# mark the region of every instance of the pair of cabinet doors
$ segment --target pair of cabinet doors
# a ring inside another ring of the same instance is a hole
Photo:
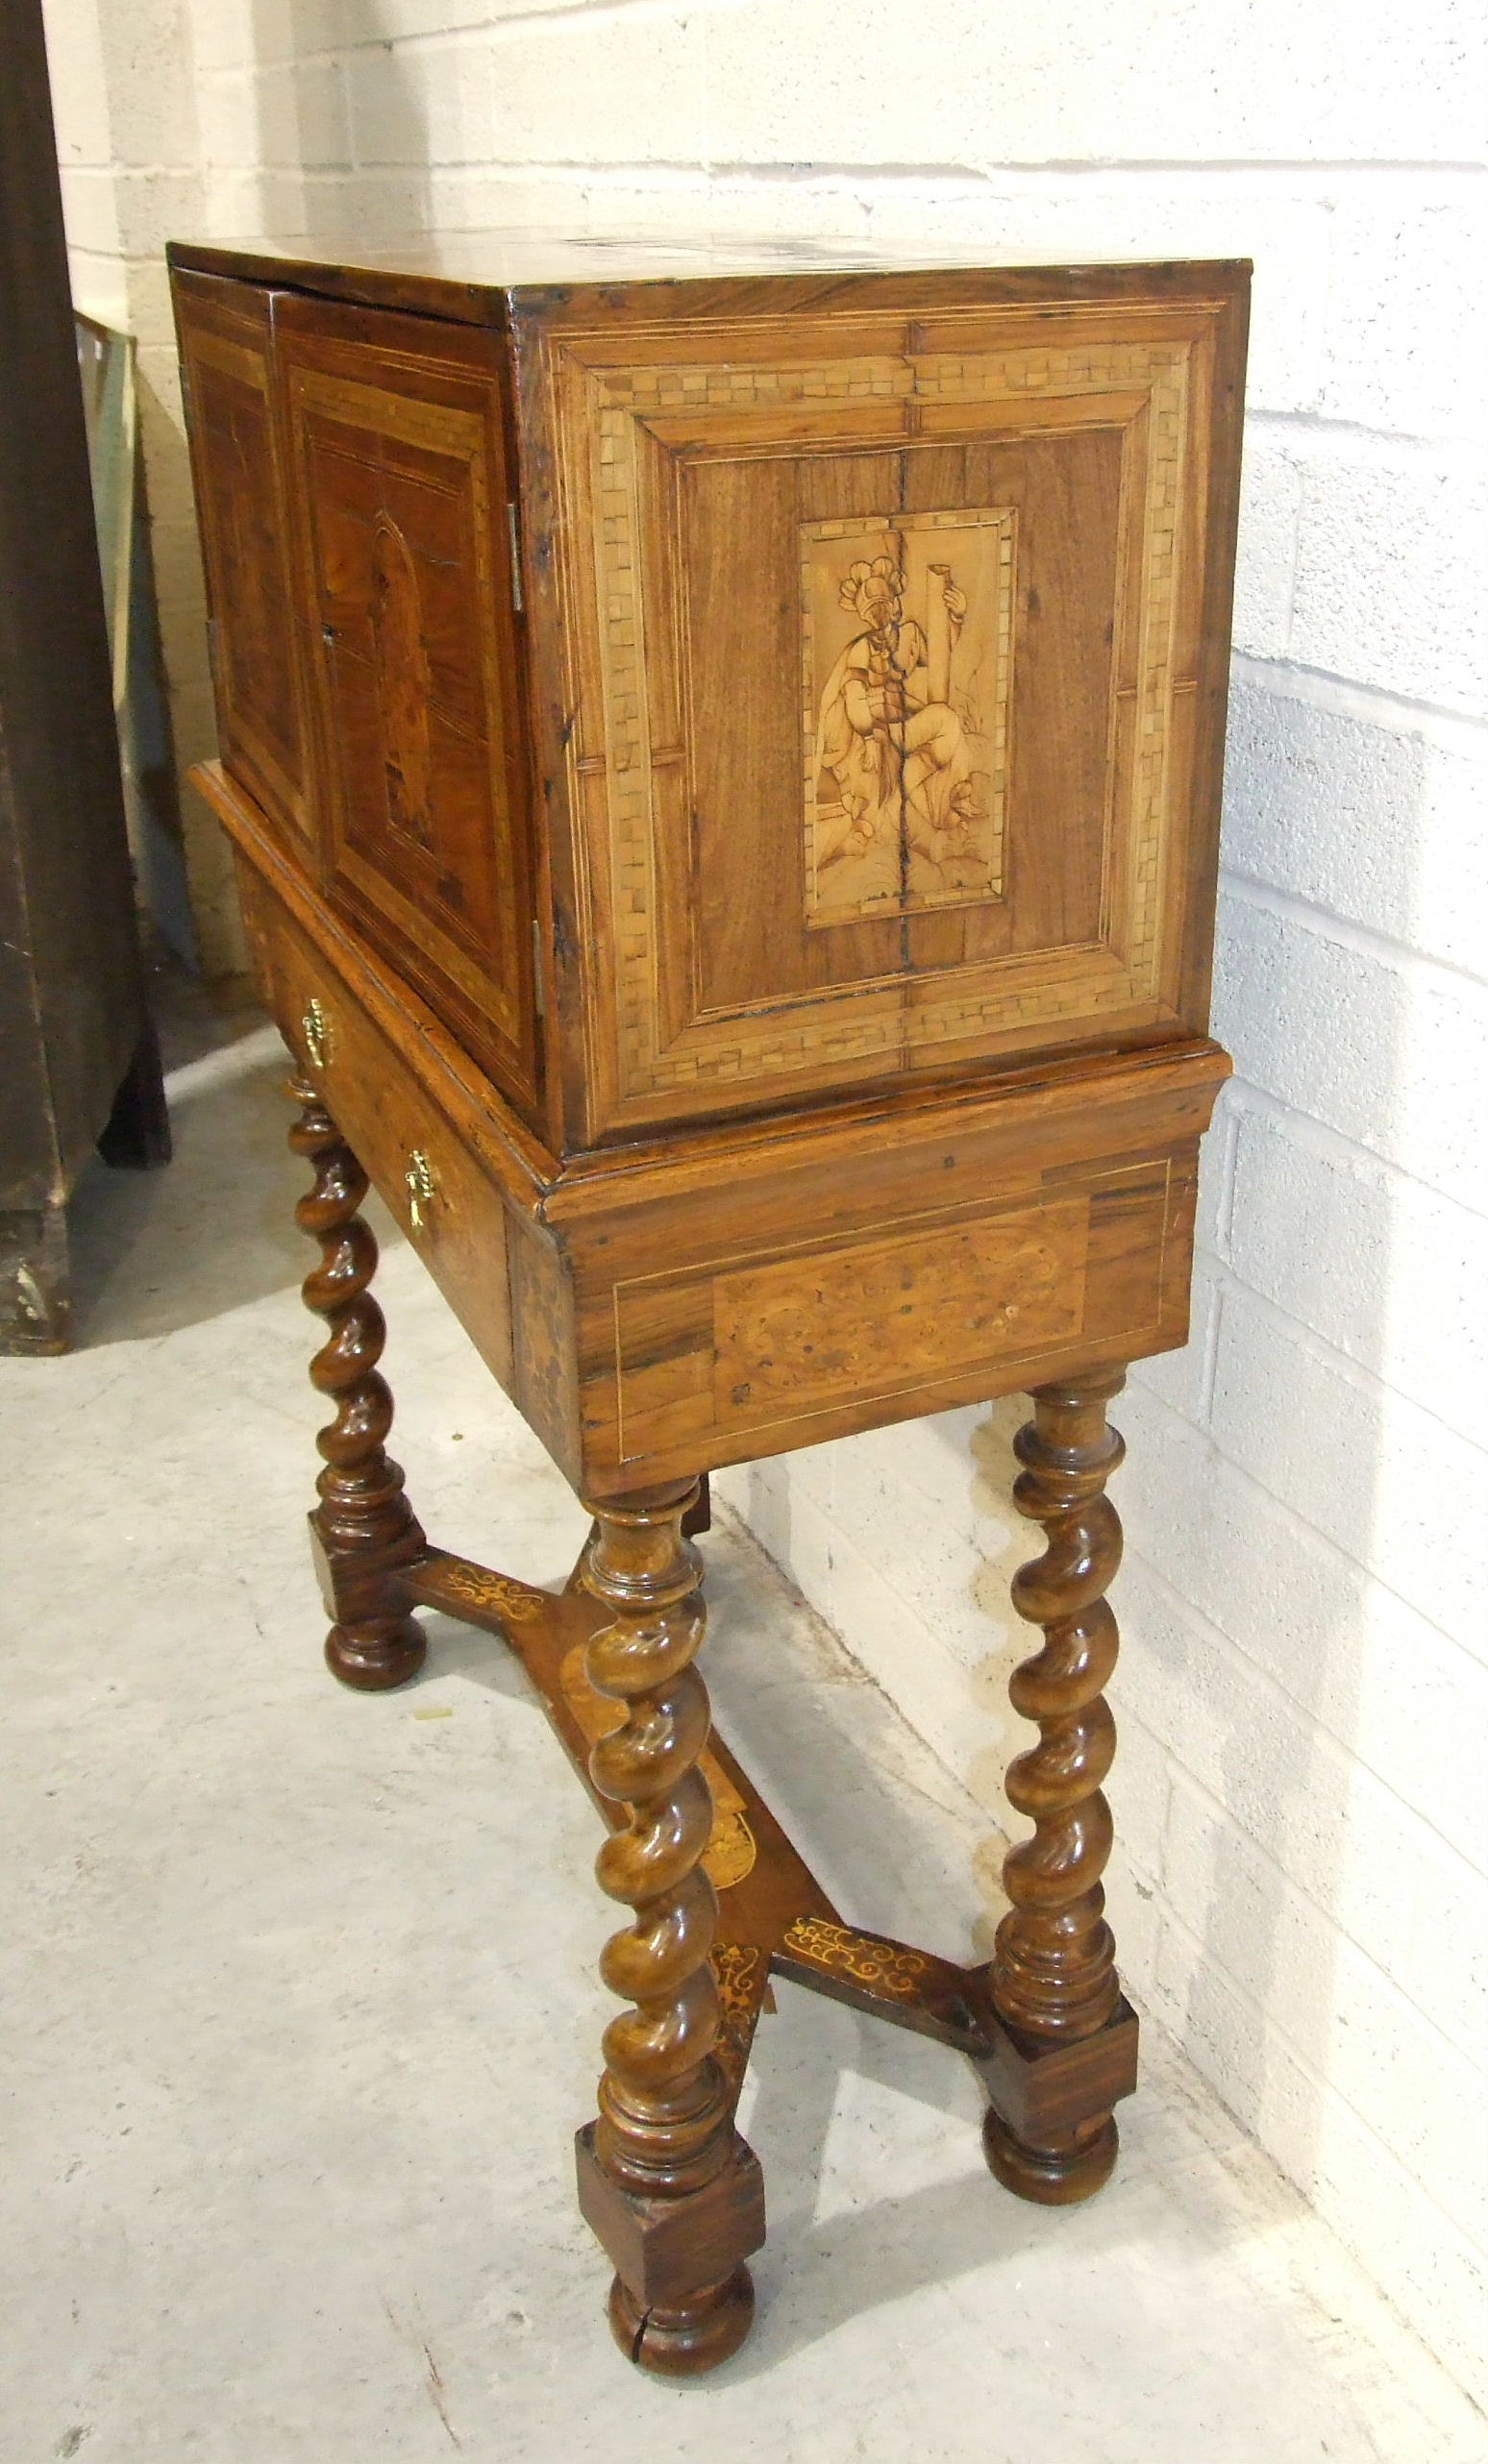
[[[538,1100],[531,839],[498,346],[486,331],[337,305],[250,283],[178,272],[174,282],[207,579],[223,760],[310,870],[319,889],[412,981],[530,1119]]]

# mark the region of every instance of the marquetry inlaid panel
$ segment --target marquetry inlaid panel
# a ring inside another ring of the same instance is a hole
[[[989,899],[1001,896],[1010,743],[1016,515],[1005,506],[834,520],[802,527],[802,588],[806,923],[812,927]]]
[[[1017,1204],[921,1210],[897,1221],[790,1242],[778,1238],[764,1257],[722,1256],[620,1280],[612,1290],[617,1438],[621,1462],[646,1457],[663,1427],[670,1441],[721,1462],[837,1432],[845,1406],[864,1424],[895,1417],[898,1398],[913,1395],[918,1411],[1017,1386],[1022,1364],[1082,1343],[1096,1357],[1149,1349],[1170,1298],[1164,1274],[1168,1227],[1191,1202],[1191,1190],[1160,1156],[1066,1174]]]
[[[292,600],[285,509],[271,382],[271,334],[264,295],[206,277],[191,277],[179,284],[184,380],[190,404],[193,465],[211,623],[212,662],[219,727],[226,754],[274,820],[308,837],[312,829],[307,792],[305,732],[295,630],[286,614]]]
[[[381,319],[386,343],[374,363],[318,320],[302,335],[293,307],[279,312],[277,348],[300,552],[313,615],[310,650],[334,894],[390,955],[422,981],[469,1044],[518,1093],[532,1088],[532,904],[523,830],[525,785],[508,700],[514,680],[501,622],[511,596],[505,555],[507,489],[498,404],[490,378],[463,365],[434,328],[426,336],[415,319]]]
[[[856,1243],[848,1250],[799,1253],[744,1272],[720,1276],[713,1289],[714,1409],[721,1421],[767,1416],[793,1400],[801,1404],[841,1392],[884,1387],[906,1373],[934,1377],[965,1358],[989,1359],[1077,1333],[1082,1318],[1088,1201],[1079,1198],[932,1230],[917,1228],[890,1241]]]
[[[1183,880],[1187,866],[1212,333],[1204,306],[1135,312],[1103,302],[1035,319],[1008,310],[944,311],[918,327],[858,311],[813,321],[814,353],[781,329],[720,326],[680,365],[678,334],[607,336],[591,362],[585,335],[565,331],[545,346],[568,515],[556,536],[573,682],[568,780],[583,848],[581,933],[613,949],[591,993],[595,1125],[652,1120],[1166,1023],[1179,1018]]]

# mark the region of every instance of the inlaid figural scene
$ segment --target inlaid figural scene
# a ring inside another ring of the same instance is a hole
[[[806,688],[807,923],[816,926],[989,899],[1001,894],[1011,715],[1015,517],[1007,507],[903,517],[861,526],[847,521],[811,525],[803,530],[803,658]]]
[[[985,2084],[987,2163],[1007,2190],[1046,2205],[1088,2198],[1109,2175],[1138,2039],[1104,1912],[1120,1524],[1105,1489],[1123,1451],[1104,1416],[1128,1362],[1185,1341],[1199,1141],[1228,1066],[1207,1014],[1249,269],[1235,264],[891,270],[806,258],[734,267],[492,234],[330,260],[309,243],[180,246],[170,252],[211,613],[222,760],[197,774],[233,838],[247,930],[265,998],[295,1055],[296,1148],[314,1171],[299,1219],[321,1248],[304,1294],[328,1329],[310,1372],[332,1408],[312,1524],[336,1676],[364,1691],[402,1684],[421,1663],[425,1608],[500,1635],[522,1664],[607,1828],[597,1880],[624,1912],[601,1963],[613,1996],[594,2118],[577,2132],[578,2195],[610,2265],[609,2326],[638,2367],[682,2376],[725,2362],[751,2329],[765,2183],[735,2117],[754,2036],[780,1975],[955,2049]],[[1014,1499],[1046,1538],[1012,1596],[1043,1639],[1011,1683],[1032,1738],[1007,1778],[1030,1835],[1012,1849],[993,1957],[964,1965],[853,1925],[712,1727],[701,1664],[709,1470],[1021,1388],[1033,1395]],[[589,1507],[593,1536],[564,1587],[545,1591],[431,1543],[393,1462],[366,1189],[383,1196],[500,1383]]]

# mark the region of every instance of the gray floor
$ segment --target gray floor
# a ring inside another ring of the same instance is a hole
[[[786,1987],[761,2032],[744,2118],[767,2169],[772,2223],[752,2345],[713,2380],[677,2389],[629,2372],[602,2324],[605,2268],[572,2208],[570,2132],[589,2113],[604,1997],[593,1969],[608,1912],[592,1884],[593,1816],[499,1643],[434,1619],[429,1672],[406,1694],[358,1699],[325,1678],[303,1534],[317,1407],[304,1377],[312,1332],[296,1290],[310,1254],[287,1221],[304,1171],[285,1157],[272,1039],[263,1034],[189,1065],[175,1080],[179,1162],[162,1177],[91,1176],[78,1207],[81,1272],[94,1292],[72,1357],[0,1364],[7,1570],[6,2017],[12,2043],[0,2404],[4,2464],[167,2458],[201,2464],[432,2464],[453,2452],[520,2464],[583,2456],[901,2464],[1481,2464],[1484,2427],[1154,2030],[1114,2184],[1088,2208],[1044,2213],[1001,2194],[980,2163],[975,2083],[952,2056]],[[714,1620],[707,1660],[721,1722],[853,1915],[964,1957],[974,1825],[954,1786],[744,1537],[724,1529],[708,1543]],[[419,1511],[439,1540],[543,1581],[564,1573],[583,1529],[570,1494],[492,1387],[413,1257],[391,1244],[383,1272],[403,1458]]]

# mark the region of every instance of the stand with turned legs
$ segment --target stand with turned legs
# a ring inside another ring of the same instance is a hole
[[[372,1691],[401,1685],[422,1665],[425,1645],[413,1609],[432,1607],[500,1636],[519,1657],[610,1830],[596,1862],[600,1887],[632,1912],[603,1954],[603,1982],[629,2006],[605,2031],[598,2116],[577,2137],[580,2204],[616,2270],[608,2305],[615,2340],[642,2367],[674,2376],[709,2370],[740,2346],[755,2313],[748,2258],[766,2236],[762,2169],[732,2120],[755,2029],[773,1972],[948,2044],[973,2060],[990,2096],[983,2137],[991,2170],[1017,2196],[1049,2205],[1089,2198],[1109,2177],[1118,2145],[1112,2107],[1135,2085],[1137,2019],[1121,1995],[1101,1882],[1112,1837],[1102,1786],[1116,1737],[1103,1690],[1117,1659],[1117,1628],[1104,1592],[1121,1559],[1121,1526],[1104,1487],[1124,1450],[1104,1413],[1124,1375],[1110,1366],[1033,1390],[1034,1416],[1018,1437],[1017,1508],[1045,1529],[1047,1547],[1012,1586],[1017,1612],[1043,1630],[1043,1648],[1015,1672],[1011,1700],[1041,1735],[1008,1772],[1008,1797],[1035,1827],[1004,1867],[1010,1907],[989,1965],[966,1968],[845,1923],[710,1726],[707,1688],[695,1663],[706,1629],[697,1479],[593,1504],[594,1529],[566,1589],[550,1594],[428,1545],[407,1501],[402,1471],[384,1451],[393,1407],[379,1368],[384,1322],[369,1289],[378,1251],[358,1208],[369,1183],[310,1082],[290,1088],[304,1107],[289,1142],[317,1170],[296,1215],[323,1250],[303,1295],[330,1327],[310,1375],[336,1412],[318,1441],[325,1464],[310,1526],[332,1622],[325,1658],[344,1684]]]
[[[663,2374],[711,2369],[749,2332],[764,2185],[733,2119],[756,2024],[777,1974],[937,2039],[972,2060],[987,2087],[987,2162],[1016,2196],[1054,2205],[1090,2196],[1109,2175],[1137,2047],[1103,1911],[1119,1523],[1104,1490],[1122,1450],[1104,1417],[1126,1364],[1186,1341],[1199,1143],[1228,1065],[1207,1022],[1248,281],[1241,263],[861,270],[772,257],[752,273],[649,260],[645,248],[484,234],[335,262],[273,244],[171,249],[223,756],[195,775],[230,832],[257,976],[297,1062],[295,1149],[314,1170],[299,1220],[321,1246],[305,1296],[328,1327],[311,1374],[332,1406],[312,1525],[336,1677],[367,1691],[399,1685],[421,1663],[421,1607],[499,1633],[523,1663],[608,1828],[597,1875],[625,1916],[602,1961],[619,2008],[605,2033],[597,2114],[578,2138],[579,2199],[613,2267],[609,2322],[627,2355]],[[1021,1840],[991,1962],[965,1968],[853,1925],[708,1726],[699,1538],[714,1469],[1029,1391],[1015,1502],[1045,1538],[1013,1600],[1042,1640],[1012,1681],[1030,1738],[1007,1776]],[[551,1595],[432,1545],[391,1460],[366,1188],[389,1204],[493,1374],[591,1512],[593,1534],[568,1585]]]

